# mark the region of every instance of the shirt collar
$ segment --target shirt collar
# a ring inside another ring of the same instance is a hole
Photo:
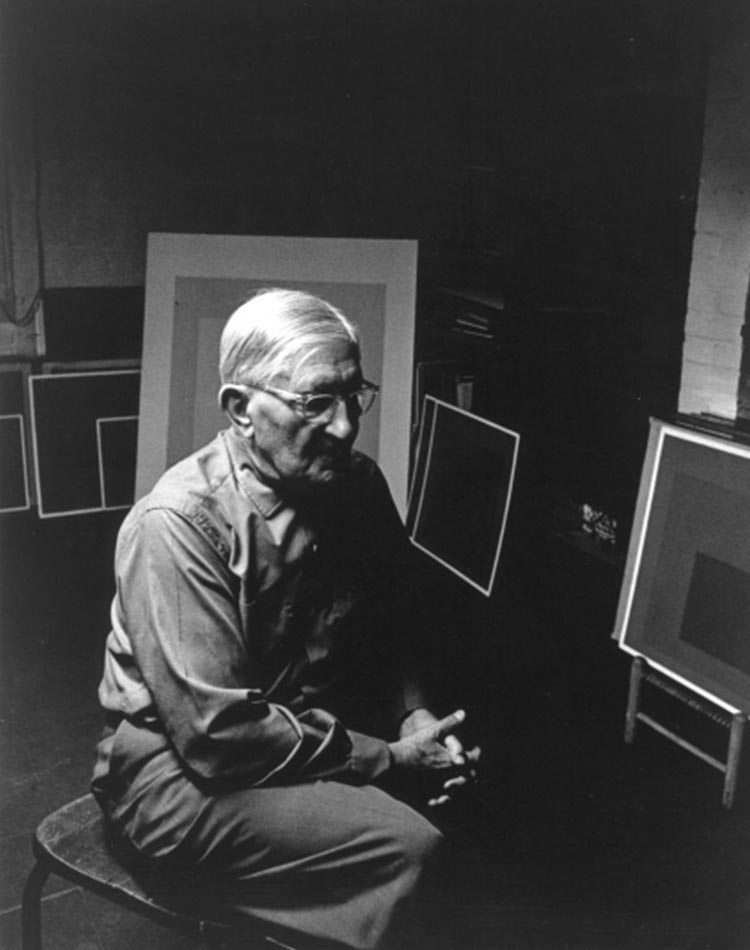
[[[285,501],[278,495],[274,488],[261,479],[254,464],[247,440],[231,426],[222,433],[236,472],[238,483],[262,516],[267,520],[273,517],[285,505]]]

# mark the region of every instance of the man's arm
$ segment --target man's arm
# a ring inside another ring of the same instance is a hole
[[[285,707],[267,702],[253,676],[239,615],[237,579],[220,553],[187,518],[170,509],[150,509],[119,542],[116,567],[118,590],[113,615],[115,630],[131,644],[136,663],[155,706],[160,721],[187,770],[204,782],[258,784],[324,775],[350,781],[367,781],[389,767],[392,758],[385,742],[351,737],[331,715],[315,710],[298,719]]]
[[[414,549],[394,505],[382,472],[372,464],[367,506],[373,516],[369,534],[380,548],[380,562],[389,568],[383,575],[388,584],[386,598],[390,607],[397,647],[401,660],[401,674],[397,692],[401,707],[396,710],[399,724],[399,741],[390,744],[394,770],[422,775],[436,791],[427,801],[430,806],[445,804],[461,788],[473,781],[481,752],[479,748],[465,749],[455,730],[465,719],[464,711],[459,711],[441,721],[428,708],[431,689],[424,675],[425,664],[424,635],[417,635],[429,625],[428,615],[423,609]]]

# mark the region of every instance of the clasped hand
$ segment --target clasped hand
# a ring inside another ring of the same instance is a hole
[[[464,722],[466,715],[463,710],[458,710],[440,720],[426,709],[420,708],[412,712],[402,724],[399,740],[390,744],[395,768],[437,776],[442,772],[447,776],[442,782],[439,793],[429,798],[428,805],[438,806],[450,801],[456,792],[475,780],[477,763],[482,753],[478,746],[466,751],[462,742],[455,734],[455,730]]]

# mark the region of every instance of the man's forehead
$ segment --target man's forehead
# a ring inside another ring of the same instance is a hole
[[[358,381],[361,377],[360,359],[356,347],[341,345],[339,346],[325,346],[312,351],[307,355],[287,365],[285,376],[289,384],[293,384],[293,388],[320,388],[329,385],[337,385],[353,379]]]

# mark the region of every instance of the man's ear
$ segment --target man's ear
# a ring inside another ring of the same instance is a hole
[[[219,402],[222,409],[236,430],[247,437],[252,432],[252,421],[249,408],[250,395],[245,387],[232,384],[224,384],[219,391]]]

